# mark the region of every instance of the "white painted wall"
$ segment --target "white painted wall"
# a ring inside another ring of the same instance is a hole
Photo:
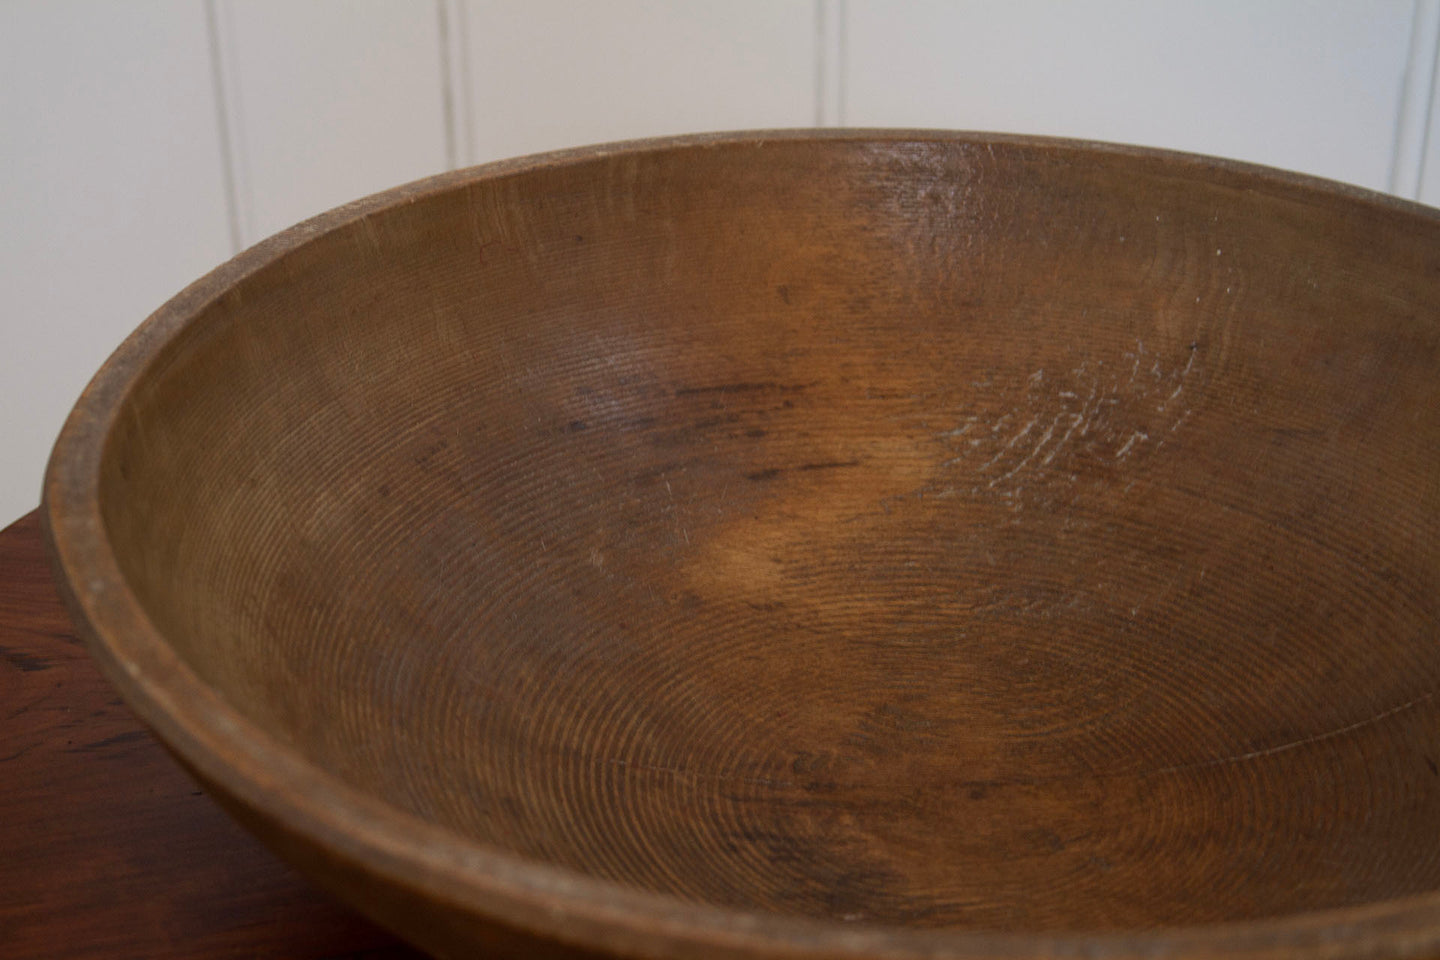
[[[1403,87],[1412,18],[1413,0],[1358,0],[1326,3],[1310,0],[1109,0],[1102,4],[1053,0],[929,0],[905,3],[902,17],[888,0],[850,0],[846,122],[1004,130],[1129,142],[1240,158],[1385,189],[1390,171],[1399,95]]]
[[[447,79],[440,63],[441,36],[435,4],[410,0],[215,0],[217,44],[224,112],[232,130],[236,201],[242,246],[248,246],[292,224],[346,202],[447,168],[444,97]]]
[[[43,465],[65,414],[91,375],[125,335],[162,301],[231,253],[204,9],[189,0],[141,0],[119,4],[66,0],[0,0],[0,525],[38,505]]]
[[[627,0],[583,4],[570,0],[476,0],[465,7],[469,80],[464,106],[469,109],[470,157],[489,160],[594,142],[725,129],[806,126],[813,125],[815,16],[813,0],[726,0],[722,3]]]
[[[35,507],[47,448],[83,384],[123,336],[172,293],[245,245],[338,203],[449,167],[586,142],[702,130],[843,124],[1001,129],[1143,143],[1248,159],[1440,202],[1440,148],[1429,150],[1429,130],[1440,127],[1440,98],[1433,97],[1440,0],[590,0],[94,0],[0,0],[0,483],[0,525]]]

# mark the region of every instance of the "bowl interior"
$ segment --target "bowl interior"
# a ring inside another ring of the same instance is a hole
[[[1010,930],[1114,929],[1272,917],[1440,888],[1440,642],[1440,323],[1440,227],[1419,213],[1237,168],[1148,154],[1026,141],[853,139],[747,142],[604,154],[482,176],[390,205],[297,243],[200,309],[137,378],[110,427],[100,482],[106,530],[132,590],[185,663],[235,709],[327,773],[469,840],[623,885],[700,902],[831,920]]]

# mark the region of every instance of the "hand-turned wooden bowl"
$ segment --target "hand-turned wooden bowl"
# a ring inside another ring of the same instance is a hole
[[[249,250],[167,303],[102,368],[63,431],[47,478],[44,516],[70,603],[108,675],[183,762],[241,819],[313,878],[423,947],[444,955],[830,958],[1246,956],[1401,957],[1440,949],[1440,216],[1382,196],[1237,164],[1096,144],[940,132],[705,136],[556,154],[441,176],[336,210]]]

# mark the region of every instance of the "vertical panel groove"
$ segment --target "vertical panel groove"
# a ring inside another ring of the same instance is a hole
[[[475,147],[473,135],[471,80],[467,1],[463,0],[436,0],[440,31],[442,80],[444,84],[444,109],[447,161],[451,169],[472,165],[475,161]]]
[[[1415,0],[1407,58],[1399,95],[1395,131],[1387,189],[1392,193],[1413,199],[1420,198],[1423,185],[1433,106],[1437,56],[1440,52],[1440,0]]]
[[[227,192],[227,208],[231,219],[232,243],[237,252],[254,241],[254,200],[248,160],[249,155],[243,111],[238,61],[235,48],[235,29],[229,0],[206,0],[207,31],[210,37],[213,74],[222,131],[222,141],[226,155],[224,172]]]
[[[817,128],[825,125],[826,57],[826,12],[827,0],[815,0],[815,15],[816,25],[814,55],[815,59],[815,86],[814,123]]]
[[[243,246],[235,168],[233,139],[227,103],[227,90],[221,60],[220,34],[214,0],[205,0],[204,7],[215,115],[221,158],[221,171],[231,255],[238,254]]]
[[[474,133],[469,31],[468,0],[452,0],[454,4],[454,32],[456,36],[455,54],[451,60],[459,72],[452,86],[458,93],[458,104],[460,159],[464,166],[475,164],[476,153]]]
[[[444,139],[446,169],[453,170],[458,167],[457,135],[455,109],[455,96],[451,58],[451,43],[446,0],[436,0],[435,7],[437,22]]]
[[[816,26],[816,91],[815,120],[816,126],[843,126],[845,122],[846,26],[846,0],[816,0],[815,10]]]
[[[1430,81],[1427,96],[1419,154],[1418,173],[1411,197],[1419,200],[1425,188],[1425,176],[1431,137],[1431,126],[1435,104],[1436,62],[1440,57],[1440,40],[1436,41],[1430,62]]]
[[[837,109],[837,125],[842,126],[846,125],[846,89],[848,70],[847,36],[848,6],[847,0],[837,0],[838,9],[837,22],[837,64],[836,69]]]
[[[1440,2],[1427,2],[1427,0],[1417,0],[1417,7],[1423,5],[1428,9],[1429,19],[1427,36],[1431,37],[1431,50],[1429,60],[1429,70],[1423,132],[1419,154],[1418,173],[1412,196],[1417,200],[1423,197],[1426,185],[1426,174],[1429,163],[1429,152],[1431,140],[1431,130],[1435,107],[1435,86],[1440,77],[1440,37]]]

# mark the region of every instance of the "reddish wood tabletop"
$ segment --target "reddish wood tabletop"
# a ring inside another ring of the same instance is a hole
[[[111,690],[87,656],[57,595],[43,548],[37,514],[31,513],[0,532],[0,829],[0,958],[235,958],[255,956],[297,958],[416,958],[420,955],[313,889],[228,818],[187,776]]]

